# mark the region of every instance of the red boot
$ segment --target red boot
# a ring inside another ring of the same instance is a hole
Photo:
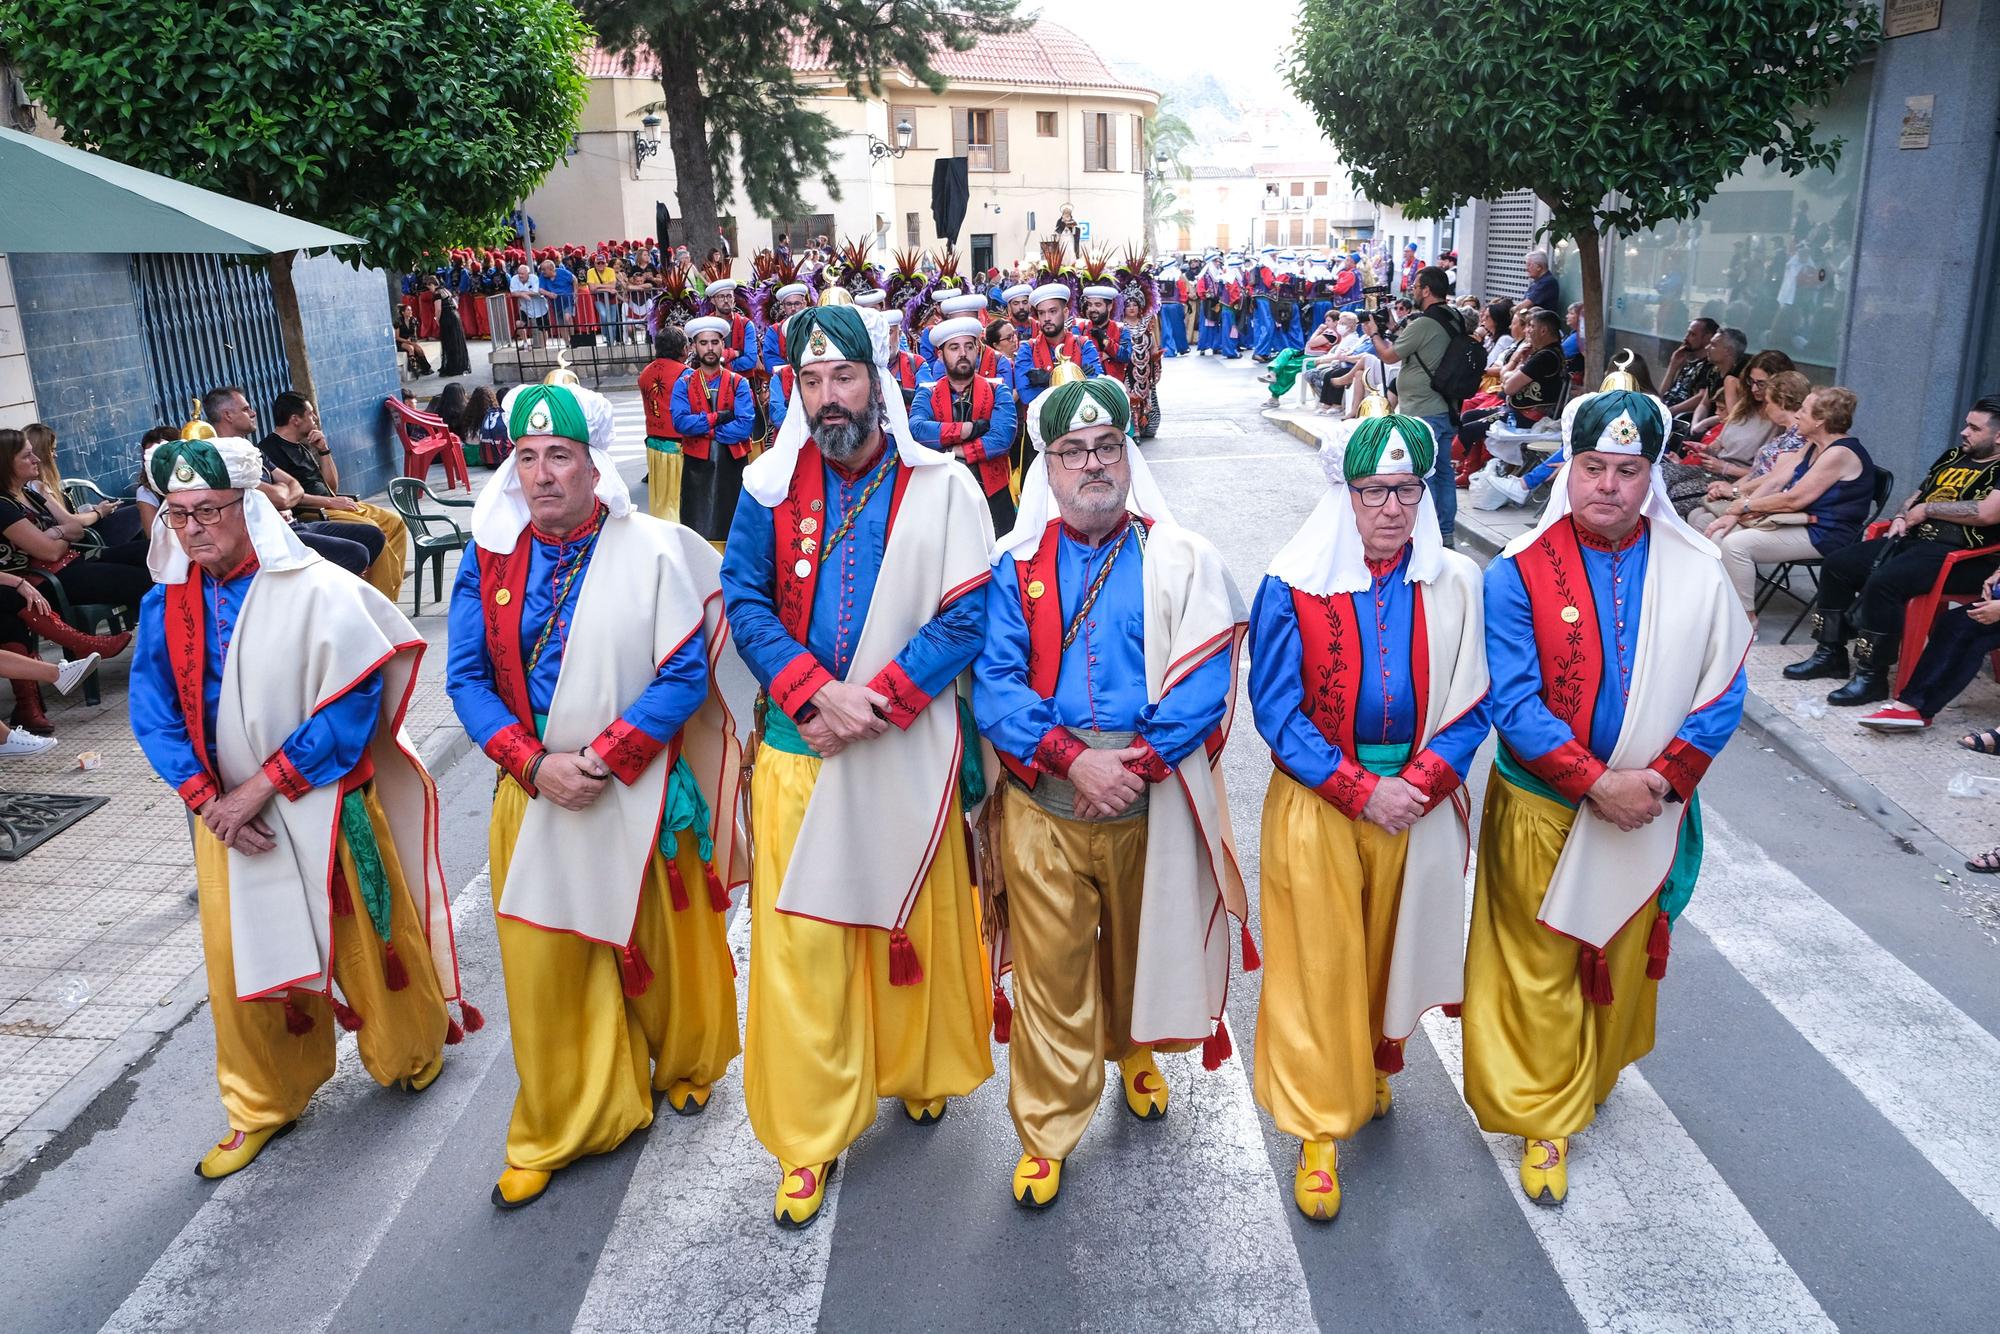
[[[24,610],[20,614],[20,619],[39,635],[54,643],[72,657],[80,657],[95,652],[102,658],[116,657],[128,647],[133,635],[128,631],[106,636],[87,633],[72,626],[50,611]]]
[[[43,709],[39,682],[9,678],[16,702],[9,724],[37,736],[53,736],[54,730]],[[0,644],[0,649],[32,656],[24,644]]]

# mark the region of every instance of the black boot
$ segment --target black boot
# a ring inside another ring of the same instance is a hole
[[[1814,616],[1813,635],[1819,646],[1808,659],[1786,666],[1781,673],[1789,680],[1838,679],[1849,676],[1850,666],[1846,643],[1848,630],[1845,612],[1815,611]]]
[[[1890,676],[1893,665],[1893,651],[1887,647],[1881,634],[1862,631],[1856,641],[1854,674],[1846,684],[1829,693],[1827,703],[1847,707],[1873,704],[1888,700],[1892,691]]]

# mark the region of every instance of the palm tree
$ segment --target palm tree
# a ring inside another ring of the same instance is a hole
[[[1169,175],[1184,181],[1191,178],[1191,171],[1182,156],[1194,143],[1193,130],[1172,107],[1170,95],[1162,95],[1151,116],[1144,122],[1142,139],[1145,161],[1144,229],[1147,247],[1158,245],[1158,228],[1163,225],[1186,226],[1193,222],[1192,212],[1179,203],[1168,181]]]

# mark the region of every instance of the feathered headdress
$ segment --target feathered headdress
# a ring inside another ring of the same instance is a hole
[[[1123,261],[1116,268],[1115,281],[1125,299],[1127,318],[1133,321],[1143,321],[1160,308],[1160,294],[1158,285],[1151,272],[1151,263],[1144,245],[1127,245]]]
[[[658,320],[660,324],[684,325],[699,313],[699,296],[692,288],[690,280],[690,265],[668,265],[663,272],[657,299]]]

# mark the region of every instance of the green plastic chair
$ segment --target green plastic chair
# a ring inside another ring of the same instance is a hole
[[[413,616],[421,615],[421,588],[425,563],[432,562],[434,601],[443,601],[442,587],[446,554],[465,549],[470,539],[466,530],[450,516],[424,511],[423,501],[454,508],[472,508],[472,499],[455,499],[436,495],[426,483],[415,478],[399,477],[389,481],[388,494],[391,505],[404,521],[408,529],[416,560],[412,582]]]

